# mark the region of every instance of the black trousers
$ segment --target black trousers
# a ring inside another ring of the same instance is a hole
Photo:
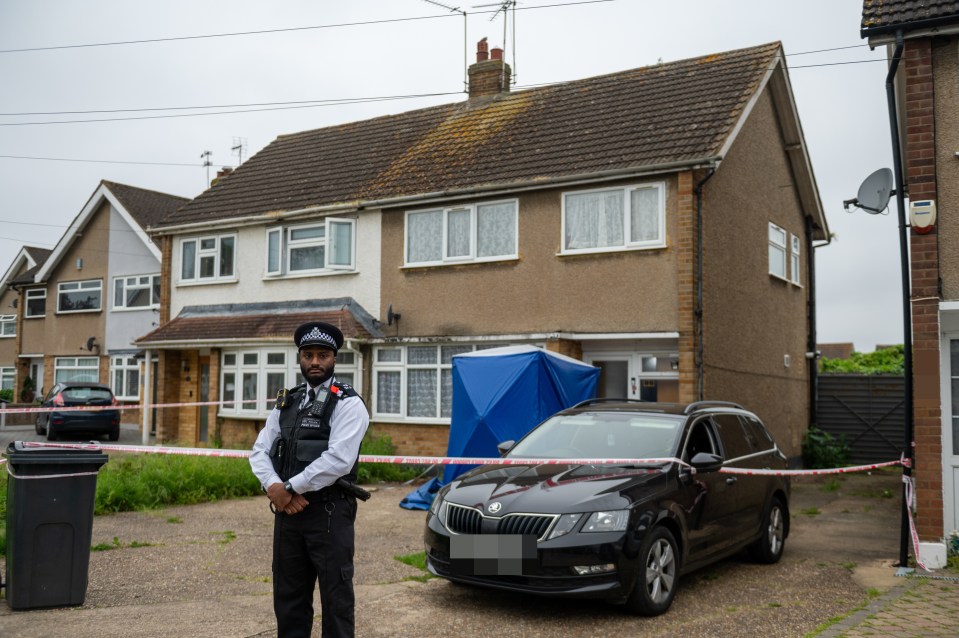
[[[274,607],[278,628],[278,638],[310,638],[314,614],[313,601],[315,584],[319,581],[322,610],[322,638],[352,638],[354,634],[354,596],[353,587],[354,525],[356,514],[356,501],[352,496],[328,501],[311,502],[302,512],[292,515],[277,513],[275,517],[273,552]]]

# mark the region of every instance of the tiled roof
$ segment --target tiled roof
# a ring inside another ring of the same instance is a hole
[[[32,283],[34,275],[44,264],[52,252],[52,250],[29,246],[23,246],[24,249],[35,262],[35,266],[25,271],[20,275],[12,279],[9,283],[16,284]]]
[[[143,229],[157,224],[166,216],[189,201],[189,199],[160,192],[140,188],[104,180],[101,182],[108,188]]]
[[[907,31],[911,28],[925,28],[935,23],[959,22],[959,1],[955,0],[864,0],[861,27],[862,37],[895,30],[901,28]]]
[[[823,358],[834,359],[849,359],[854,351],[854,344],[850,342],[839,342],[835,343],[820,343],[816,345]]]
[[[323,321],[339,327],[346,338],[368,339],[382,336],[373,319],[364,309],[349,298],[303,302],[234,304],[185,307],[178,316],[161,327],[135,341],[140,347],[188,342],[217,343],[236,341],[286,341],[293,346],[293,333],[297,327],[309,321]]]
[[[424,109],[337,126],[281,136],[204,193],[164,219],[162,226],[259,215],[341,203],[365,202],[498,185],[506,187],[574,176],[698,161],[715,156],[721,150],[745,106],[782,50],[777,43],[620,72],[561,84]]]

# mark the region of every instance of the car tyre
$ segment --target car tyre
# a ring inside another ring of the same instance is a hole
[[[749,548],[750,555],[757,563],[772,564],[779,561],[783,552],[786,535],[786,524],[788,513],[782,500],[778,497],[773,497],[767,509],[763,520],[761,536]]]
[[[652,529],[647,533],[640,548],[639,557],[639,572],[633,590],[626,602],[626,609],[635,614],[650,616],[659,615],[667,611],[671,604],[679,581],[679,557],[677,551],[677,543],[673,535],[667,528],[660,526]]]
[[[47,441],[55,441],[57,438],[57,436],[52,425],[48,424],[46,431],[46,437]]]
[[[108,435],[109,440],[114,442],[119,440],[120,434],[120,430],[118,426],[109,432]]]
[[[37,435],[46,435],[46,429],[41,426],[41,416],[37,415],[35,422],[35,430]]]

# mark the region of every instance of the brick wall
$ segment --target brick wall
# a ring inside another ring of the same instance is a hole
[[[370,432],[378,436],[388,436],[392,440],[397,454],[426,456],[439,455],[445,455],[447,449],[449,434],[449,426],[440,424],[419,425],[411,424],[385,423],[371,423],[369,428]]]
[[[914,472],[917,490],[917,526],[920,537],[925,540],[940,540],[943,532],[943,498],[939,361],[940,336],[938,314],[939,290],[939,259],[937,231],[934,227],[928,235],[910,233],[912,285],[914,436],[916,466]],[[928,39],[907,41],[905,52],[905,131],[906,145],[905,170],[910,200],[937,199],[935,147],[936,130],[935,123],[932,42]]]
[[[583,355],[582,342],[565,339],[552,338],[547,340],[546,345],[546,350],[570,357],[582,361]]]

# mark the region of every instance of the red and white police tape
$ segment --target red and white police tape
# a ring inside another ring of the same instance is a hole
[[[373,455],[360,454],[359,461],[365,463],[382,463],[412,465],[578,465],[629,465],[658,466],[673,463],[693,469],[687,462],[673,457],[632,459],[589,458],[579,459],[538,459],[470,457]],[[147,446],[89,443],[22,442],[24,447],[41,447],[110,452],[143,453],[234,458],[248,458],[252,452],[248,450],[162,446]],[[839,468],[807,470],[782,470],[723,467],[719,471],[726,474],[749,475],[814,476],[860,472],[898,465],[908,466],[908,460],[903,457],[899,460]],[[915,506],[914,483],[912,477],[903,475],[911,535],[917,564],[926,571],[930,571],[919,558],[919,540],[913,518],[913,510]],[[19,479],[60,478],[70,476],[94,475],[98,472],[89,472],[59,475],[15,476],[8,465],[7,472]],[[166,404],[166,408],[176,405],[214,405],[217,401],[200,404]],[[7,460],[0,459],[0,465]]]
[[[145,407],[149,409],[160,408],[187,407],[232,405],[257,403],[261,400],[252,400],[218,401],[194,402],[185,402],[154,404],[122,404],[99,406],[66,406],[19,408],[1,408],[0,412],[7,414],[20,414],[43,413],[63,411],[72,411],[91,412],[109,410],[123,411],[138,410]]]

